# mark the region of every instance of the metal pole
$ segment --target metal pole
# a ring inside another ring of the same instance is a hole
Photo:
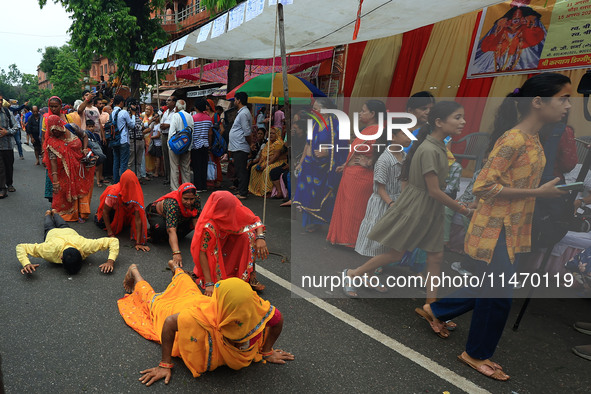
[[[158,69],[157,64],[155,64],[156,82],[157,96],[157,100],[158,110],[160,110],[160,105],[159,88],[159,84]]]
[[[284,29],[284,21],[283,4],[278,2],[279,33],[281,55],[282,69],[283,81],[284,101],[285,123],[285,129],[287,133],[287,140],[288,148],[290,145],[291,123],[291,107],[289,98],[288,79],[287,67],[285,38]]]

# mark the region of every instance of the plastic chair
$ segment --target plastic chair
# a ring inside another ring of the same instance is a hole
[[[457,141],[452,141],[451,144],[459,144],[466,141],[465,150],[461,153],[454,153],[455,158],[459,161],[462,160],[475,160],[475,171],[479,169],[482,165],[484,155],[489,143],[490,137],[490,133],[479,132],[469,134]]]
[[[576,145],[578,164],[582,164],[588,151],[585,147],[585,144],[582,143],[578,141],[576,141]],[[587,142],[590,146],[591,144],[591,136],[584,136],[580,137],[577,137],[578,140],[582,140]]]

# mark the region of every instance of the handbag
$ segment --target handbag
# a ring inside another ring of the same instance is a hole
[[[97,158],[96,165],[100,165],[102,163],[106,160],[106,156],[103,152],[102,148],[99,142],[98,142],[93,134],[87,131],[85,131],[87,135],[88,139],[88,147],[93,153],[93,155],[97,156]]]
[[[207,175],[207,180],[210,181],[215,181],[217,177],[217,168],[216,163],[210,160],[209,162],[208,160]]]

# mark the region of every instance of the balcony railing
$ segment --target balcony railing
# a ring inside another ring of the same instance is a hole
[[[175,13],[174,12],[167,14],[166,10],[160,10],[156,15],[161,18],[163,24],[167,25],[170,24],[175,24],[179,23],[188,18],[201,12],[205,11],[205,7],[202,7],[199,0],[196,0],[186,6],[181,10]]]

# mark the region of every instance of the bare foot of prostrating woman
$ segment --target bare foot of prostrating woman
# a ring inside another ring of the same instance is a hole
[[[138,281],[143,280],[135,264],[131,264],[128,269],[124,279],[123,284],[124,288],[127,293],[131,293],[134,291],[135,285]]]

